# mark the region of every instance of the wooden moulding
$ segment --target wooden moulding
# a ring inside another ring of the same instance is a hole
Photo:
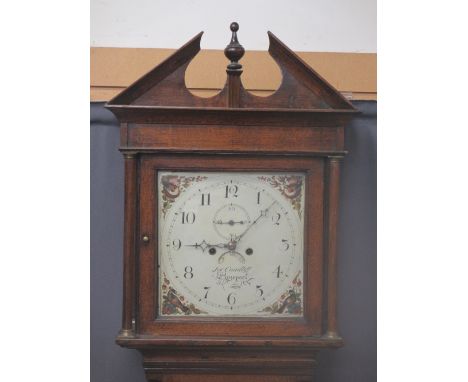
[[[360,112],[356,110],[301,109],[253,108],[224,108],[206,107],[202,108],[188,107],[160,107],[124,105],[118,105],[114,106],[106,106],[118,117],[120,122],[133,123],[167,123],[190,124],[220,125],[231,124],[256,126],[258,125],[283,126],[290,124],[295,124],[303,126],[334,126],[346,124],[354,115]]]
[[[308,337],[304,336],[299,338],[295,337],[276,337],[272,338],[256,337],[252,336],[246,337],[206,336],[201,338],[197,336],[156,336],[140,334],[138,337],[130,338],[118,337],[117,342],[119,345],[130,348],[143,350],[146,349],[164,349],[168,348],[179,349],[192,349],[198,351],[205,347],[216,349],[232,349],[236,350],[254,349],[258,350],[273,349],[279,349],[287,351],[298,347],[302,349],[338,348],[344,344],[342,338],[332,338],[325,336]]]
[[[282,381],[286,376],[288,381],[298,381],[297,377],[311,377],[316,366],[316,350],[303,350],[291,349],[287,352],[273,349],[245,349],[239,352],[235,349],[221,350],[204,349],[197,352],[187,349],[167,349],[163,352],[152,350],[142,351],[143,357],[143,364],[148,380],[165,381],[164,376],[167,375],[167,370],[171,370],[171,374],[179,375],[188,375],[198,374],[200,379],[205,376],[215,375],[238,376],[248,376],[247,381],[271,381],[272,377]],[[237,381],[240,379],[232,379]]]
[[[117,343],[124,347],[137,349],[143,356],[143,366],[148,381],[178,381],[185,382],[190,375],[190,382],[201,381],[219,381],[222,375],[224,381],[237,381],[241,378],[248,381],[269,382],[274,381],[283,382],[309,382],[313,380],[314,369],[317,365],[316,357],[319,350],[323,348],[334,348],[342,346],[342,339],[316,338],[275,338],[267,341],[261,337],[230,338],[214,337],[210,338],[188,337],[168,337],[140,336],[134,339],[126,338],[118,339]]]

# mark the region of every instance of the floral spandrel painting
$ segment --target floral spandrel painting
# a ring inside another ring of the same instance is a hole
[[[165,216],[167,212],[170,207],[181,194],[194,182],[198,182],[202,181],[207,178],[203,176],[187,176],[169,175],[165,175],[161,177],[162,190],[161,190],[163,203],[162,208],[163,215]]]
[[[288,290],[284,292],[276,302],[262,310],[264,312],[269,312],[272,314],[280,314],[284,313],[295,314],[302,314],[302,282],[300,278],[300,274],[298,273],[292,282]]]
[[[207,313],[195,307],[193,303],[188,303],[183,295],[179,294],[171,285],[165,274],[163,275],[164,279],[162,285],[162,313],[165,315],[187,315]]]
[[[301,217],[301,206],[304,177],[296,175],[273,175],[269,176],[259,176],[258,178],[262,181],[269,183],[270,185],[278,190],[289,200],[293,207],[298,213]]]

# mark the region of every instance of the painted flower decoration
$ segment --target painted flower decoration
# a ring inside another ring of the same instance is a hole
[[[258,179],[265,182],[269,183],[273,187],[280,191],[291,203],[294,209],[298,212],[299,216],[301,216],[301,205],[303,185],[303,177],[296,175],[282,175],[280,176],[275,175],[271,176],[259,176]]]
[[[180,179],[178,176],[170,175],[164,175],[166,176],[162,176],[161,181],[163,188],[162,190],[163,194],[166,198],[174,201],[180,194],[181,191],[179,186],[180,184]]]
[[[165,274],[163,274],[163,282],[162,289],[163,293],[162,298],[162,308],[161,310],[163,315],[182,315],[201,314],[205,312],[197,308],[191,303],[187,304],[185,300],[184,296],[180,295],[171,285]]]
[[[302,283],[299,277],[300,273],[298,273],[291,283],[291,285],[285,293],[283,293],[277,301],[271,305],[263,309],[262,312],[268,312],[272,314],[302,314]]]
[[[294,199],[300,196],[302,188],[302,180],[300,177],[294,176],[290,176],[292,177],[285,177],[285,185],[283,191],[284,195],[290,199]]]
[[[163,175],[161,178],[161,183],[162,187],[161,191],[162,197],[162,212],[164,217],[174,201],[180,196],[183,191],[187,188],[194,182],[199,182],[208,178],[205,176],[192,176],[192,177],[173,175]]]

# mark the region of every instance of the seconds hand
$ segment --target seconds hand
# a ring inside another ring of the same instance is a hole
[[[238,243],[243,236],[247,233],[252,226],[256,224],[256,223],[261,217],[266,216],[267,211],[278,201],[274,201],[269,207],[264,210],[262,210],[259,216],[253,221],[251,225],[249,225],[245,231],[239,236],[236,239],[236,243]]]

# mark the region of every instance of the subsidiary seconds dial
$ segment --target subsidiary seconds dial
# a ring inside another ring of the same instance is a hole
[[[304,178],[303,174],[217,173],[201,173],[161,172],[158,177],[159,211],[159,278],[160,292],[159,315],[241,316],[272,317],[302,314],[303,232]]]

